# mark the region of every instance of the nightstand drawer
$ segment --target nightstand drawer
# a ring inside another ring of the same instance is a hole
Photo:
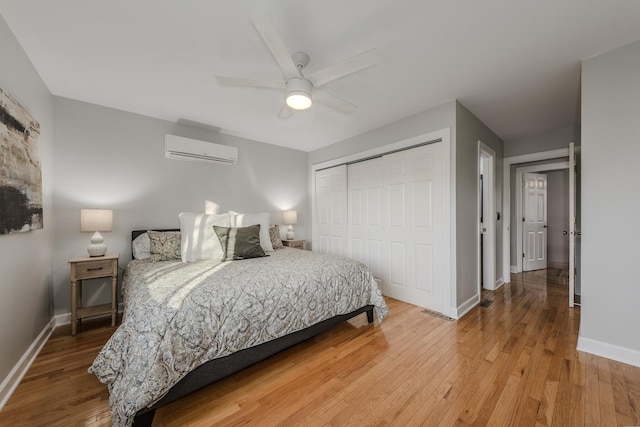
[[[109,259],[110,260],[99,260],[80,263],[76,264],[76,279],[82,280],[80,279],[96,278],[108,276],[112,274],[113,269],[114,261]]]

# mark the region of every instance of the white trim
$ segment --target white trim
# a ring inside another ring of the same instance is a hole
[[[0,386],[0,410],[2,410],[14,391],[45,344],[48,340],[55,327],[55,320],[52,318],[32,343],[20,359],[7,376]]]
[[[523,182],[523,173],[534,172],[539,172],[556,170],[569,169],[569,161],[560,162],[527,166],[525,166],[516,168],[516,182]],[[519,218],[523,216],[523,202],[522,185],[516,185],[516,218]],[[516,254],[521,254],[523,251],[523,238],[522,221],[516,221],[517,226],[516,237]],[[517,256],[516,273],[522,272],[523,268],[522,260],[522,256]]]
[[[510,209],[510,169],[511,165],[522,163],[566,157],[569,155],[569,148],[553,150],[548,151],[509,157],[503,159],[503,271],[510,271],[510,220],[511,216]]]
[[[577,350],[603,357],[638,367],[640,367],[640,351],[627,348],[579,336],[577,344]]]
[[[62,313],[64,314],[59,314],[53,317],[53,319],[55,322],[55,327],[57,327],[63,325],[70,324],[71,314],[72,313]]]
[[[21,381],[35,359],[37,357],[55,329],[62,325],[70,324],[71,313],[62,313],[52,317],[45,327],[23,355],[5,379],[0,386],[0,409],[1,411]],[[123,313],[123,303],[118,304],[119,313]],[[105,315],[95,316],[95,318],[104,317],[111,317],[110,313]]]
[[[312,213],[311,230],[311,236],[315,236],[315,214],[316,210],[315,197],[315,174],[317,170],[329,168],[335,166],[385,154],[396,150],[400,150],[424,143],[438,140],[442,143],[443,189],[449,191],[443,191],[443,265],[448,267],[443,269],[443,314],[447,316],[457,318],[457,308],[454,304],[456,300],[456,222],[455,218],[456,206],[456,182],[455,158],[455,144],[451,144],[451,128],[445,128],[392,143],[354,154],[311,165],[310,175]],[[315,244],[312,239],[311,245]]]
[[[516,273],[518,273],[517,268],[517,266],[513,265],[511,265],[510,268],[510,273],[518,274]]]
[[[396,150],[400,150],[427,142],[448,139],[450,138],[450,128],[445,128],[440,130],[417,136],[385,145],[377,147],[361,152],[314,164],[312,164],[312,172],[314,173],[320,169],[324,169],[343,164],[354,162],[371,157],[383,155]]]
[[[501,277],[496,281],[495,288],[496,290],[500,288],[501,286],[505,284],[503,277]]]
[[[456,311],[455,316],[448,316],[457,319],[461,318],[472,309],[477,306],[480,302],[480,295],[478,294],[473,296],[458,306]]]

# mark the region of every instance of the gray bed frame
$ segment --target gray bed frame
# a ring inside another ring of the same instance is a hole
[[[247,349],[242,350],[227,356],[211,360],[192,371],[170,389],[166,395],[151,407],[142,409],[135,415],[134,426],[151,426],[153,421],[156,409],[172,402],[248,367],[292,346],[309,339],[361,313],[366,312],[369,323],[373,323],[373,305],[367,305],[349,313],[335,316],[304,329]],[[132,242],[138,236],[148,230],[133,230],[132,235]],[[181,231],[176,229],[153,229],[159,231]]]

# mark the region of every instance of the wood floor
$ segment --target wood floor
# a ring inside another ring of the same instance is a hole
[[[388,298],[391,312],[382,324],[368,325],[364,314],[330,331],[159,410],[153,425],[159,426],[264,425],[345,426],[349,425],[446,426],[458,425],[557,426],[607,426],[640,424],[640,369],[576,351],[580,311],[567,308],[566,278],[555,269],[512,275],[512,283],[482,296],[495,301],[488,307],[477,307],[459,321],[453,322],[423,313],[419,308]],[[110,425],[107,389],[85,370],[113,331],[107,320],[83,324],[76,338],[69,336],[69,326],[56,330],[0,415],[0,425],[93,426]]]

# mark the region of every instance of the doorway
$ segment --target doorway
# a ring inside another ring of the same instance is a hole
[[[547,242],[546,233],[547,229],[538,224],[537,225],[538,230],[541,226],[544,233],[544,245],[543,249],[545,253],[544,266],[535,265],[536,260],[531,258],[531,268],[525,269],[524,261],[528,252],[530,256],[536,254],[535,245],[526,251],[523,237],[526,231],[533,231],[528,228],[534,229],[536,224],[532,224],[529,228],[527,222],[517,220],[526,217],[525,211],[523,203],[525,185],[516,185],[516,263],[516,272],[519,273],[524,271],[542,268],[546,268],[546,246]],[[543,172],[563,170],[569,168],[569,161],[560,161],[551,163],[523,166],[516,168],[516,184],[524,182],[526,174],[531,174],[538,175]],[[546,202],[544,208],[544,225],[546,225]],[[534,245],[537,239],[532,239]]]
[[[480,141],[478,141],[478,207],[479,219],[478,224],[479,246],[478,269],[478,295],[480,295],[482,289],[495,290],[496,286],[495,274],[496,268],[496,237],[495,188],[495,151]]]
[[[504,158],[504,171],[511,170],[511,173],[504,173],[504,189],[512,188],[510,191],[505,191],[503,200],[504,204],[503,245],[503,268],[510,268],[511,273],[517,273],[522,272],[522,221],[516,221],[522,218],[522,211],[521,205],[522,197],[522,185],[515,185],[511,188],[511,182],[522,182],[520,175],[524,172],[537,172],[545,170],[564,169],[568,172],[569,181],[567,192],[569,197],[563,196],[563,200],[568,199],[569,206],[568,227],[564,224],[562,233],[569,236],[569,278],[569,306],[573,307],[576,299],[580,294],[580,255],[579,235],[579,209],[580,203],[576,196],[576,188],[579,188],[579,157],[580,147],[575,147],[571,142],[568,149],[562,149]],[[514,264],[510,264],[510,260],[514,260]],[[569,161],[563,161],[568,157]]]

